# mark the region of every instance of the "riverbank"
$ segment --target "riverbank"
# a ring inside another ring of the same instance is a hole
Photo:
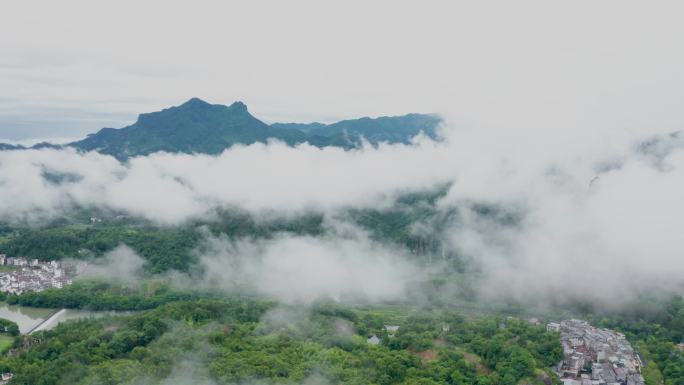
[[[25,334],[29,332],[55,313],[61,309],[49,308],[41,308],[27,307],[19,305],[10,305],[4,302],[0,302],[0,317],[18,323],[20,333]]]

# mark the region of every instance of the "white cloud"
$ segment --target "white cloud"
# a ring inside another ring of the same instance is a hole
[[[65,211],[74,205],[105,207],[125,211],[165,224],[174,224],[206,214],[216,207],[239,206],[252,211],[273,210],[292,212],[310,208],[326,210],[351,205],[377,204],[387,194],[402,188],[420,188],[440,182],[449,177],[448,165],[445,161],[447,146],[422,139],[416,147],[401,145],[381,145],[378,150],[370,147],[353,151],[331,148],[320,149],[306,144],[293,149],[281,143],[261,144],[235,147],[218,156],[157,154],[132,159],[129,164],[121,164],[112,158],[94,153],[80,154],[73,151],[41,150],[0,152],[0,215],[7,219],[18,219],[49,215]],[[47,173],[72,176],[67,182],[51,183],[43,175]]]
[[[288,303],[307,303],[322,298],[330,298],[335,300],[376,301],[400,300],[406,298],[408,285],[423,278],[423,271],[407,260],[405,252],[398,249],[391,249],[374,243],[361,235],[354,238],[322,237],[324,238],[280,236],[272,240],[230,242],[226,239],[214,238],[209,240],[210,245],[199,260],[206,273],[202,281],[213,287],[234,290],[242,286]]]
[[[121,245],[96,260],[92,260],[79,278],[90,279],[92,278],[105,279],[132,284],[140,282],[141,277],[143,277],[145,260],[135,253],[132,249],[125,245]]]
[[[452,229],[452,245],[464,253],[472,256],[481,264],[485,279],[481,283],[480,292],[486,297],[512,297],[524,300],[571,300],[582,299],[617,305],[623,304],[644,290],[661,289],[684,293],[684,248],[679,240],[678,232],[684,224],[679,205],[684,189],[684,151],[678,150],[665,159],[667,171],[658,170],[639,157],[627,159],[621,167],[603,174],[589,186],[590,176],[566,163],[567,173],[553,176],[541,175],[511,183],[503,178],[501,192],[493,201],[506,206],[518,205],[529,212],[520,227],[502,227],[476,216],[466,216],[466,222]]]
[[[302,145],[295,148],[276,143],[236,146],[219,155],[156,154],[121,164],[113,158],[94,153],[80,154],[70,150],[0,151],[0,217],[6,220],[41,219],[64,212],[76,205],[100,207],[126,211],[168,226],[211,214],[216,208],[237,206],[258,215],[271,211],[283,216],[313,209],[331,214],[348,207],[383,207],[396,192],[428,188],[446,181],[454,182],[447,196],[438,204],[446,208],[466,202],[485,202],[520,210],[526,215],[520,227],[501,227],[472,214],[451,230],[452,245],[481,264],[487,272],[480,291],[484,295],[529,298],[580,296],[605,301],[627,298],[643,288],[681,289],[684,282],[683,250],[677,231],[683,227],[679,198],[684,194],[684,155],[681,147],[671,146],[660,163],[634,151],[634,145],[648,133],[644,130],[580,131],[560,138],[553,132],[542,132],[532,137],[494,129],[450,129],[444,144],[418,138],[414,145],[384,145],[351,151]],[[256,265],[237,265],[238,270],[262,293],[293,301],[307,301],[321,295],[344,296],[351,285],[360,289],[356,293],[379,299],[392,298],[405,287],[405,273],[414,271],[396,250],[387,250],[359,235],[338,232],[323,239],[284,237],[258,245],[246,241],[214,252],[229,259],[205,259],[217,279],[228,281],[242,277],[221,267],[236,256],[253,255]],[[603,164],[615,165],[590,186]],[[64,177],[61,182],[50,181],[46,173]]]

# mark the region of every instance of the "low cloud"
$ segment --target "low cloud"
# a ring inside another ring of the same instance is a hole
[[[288,302],[308,302],[320,297],[363,298],[374,301],[402,299],[408,285],[433,273],[416,267],[414,256],[403,247],[381,244],[358,231],[339,214],[348,209],[387,209],[399,194],[449,185],[448,193],[434,204],[440,219],[418,217],[410,229],[414,235],[434,235],[443,241],[443,252],[456,254],[473,265],[480,283],[475,287],[482,298],[513,298],[525,300],[587,299],[616,304],[640,292],[654,289],[681,292],[684,282],[683,248],[676,232],[684,226],[679,200],[684,194],[684,152],[679,135],[660,135],[656,147],[643,146],[653,135],[624,132],[592,136],[585,132],[562,145],[549,134],[541,134],[533,146],[512,134],[494,140],[487,131],[447,130],[444,143],[417,137],[412,145],[383,145],[350,151],[301,145],[293,148],[277,142],[234,147],[217,156],[160,153],[122,163],[109,156],[65,150],[0,151],[0,216],[5,220],[37,223],[81,206],[121,211],[167,226],[181,225],[194,218],[211,218],[217,209],[237,207],[250,213],[257,219],[323,211],[326,219],[339,218],[321,237],[276,234],[273,239],[232,239],[213,235],[197,253],[208,282],[227,291],[246,287]],[[473,204],[495,207],[503,213],[514,213],[515,221],[496,219],[494,213],[479,212]],[[459,216],[447,214],[459,207]]]
[[[323,297],[340,301],[388,301],[405,299],[409,283],[422,278],[422,271],[410,262],[404,251],[381,246],[364,237],[353,239],[332,237],[288,236],[282,235],[273,240],[249,241],[231,241],[225,238],[211,238],[199,261],[205,272],[203,280],[211,286],[228,290],[244,287],[288,303],[310,303]]]
[[[119,283],[125,283],[129,284],[139,282],[144,276],[144,270],[145,260],[126,245],[121,245],[97,259],[91,259],[85,271],[78,277],[84,279],[103,279],[113,281]]]
[[[526,302],[587,300],[605,305],[619,306],[633,299],[636,295],[653,290],[684,293],[684,247],[678,240],[678,233],[684,224],[684,217],[679,209],[684,191],[684,152],[676,151],[663,158],[664,170],[654,166],[646,159],[633,158],[625,160],[620,166],[590,180],[589,176],[579,179],[569,173],[532,178],[512,190],[509,197],[501,196],[495,201],[505,207],[521,207],[525,213],[523,221],[516,226],[505,226],[477,215],[464,215],[463,221],[449,231],[451,247],[475,259],[483,275],[478,291],[485,298],[512,298]],[[456,199],[458,192],[452,192],[450,199]]]
[[[37,221],[64,213],[75,206],[98,207],[120,210],[164,224],[172,225],[206,215],[218,207],[240,207],[251,211],[274,210],[290,212],[306,209],[326,210],[346,206],[373,206],[398,189],[433,185],[449,177],[447,163],[442,159],[446,146],[421,137],[414,145],[384,145],[349,151],[331,147],[322,149],[305,144],[294,148],[281,143],[259,144],[235,147],[217,156],[161,153],[132,159],[126,164],[121,164],[113,158],[95,153],[80,154],[72,150],[0,151],[0,215],[7,220],[22,220]],[[65,174],[71,178],[58,178]]]
[[[410,261],[405,250],[376,243],[358,230],[354,237],[335,235],[322,237],[282,235],[266,240],[231,240],[224,236],[215,237],[205,232],[206,238],[195,252],[198,257],[198,265],[188,273],[172,271],[156,278],[165,278],[174,286],[181,289],[217,290],[229,293],[251,293],[269,297],[290,304],[309,304],[322,299],[346,302],[368,302],[399,301],[407,299],[407,291],[411,284],[426,278],[427,272]],[[98,278],[116,283],[135,284],[146,278],[144,267],[146,261],[127,246],[122,245],[100,258],[92,259],[86,270],[80,277],[86,279]]]

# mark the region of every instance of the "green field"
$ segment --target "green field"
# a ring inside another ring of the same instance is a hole
[[[0,353],[4,353],[5,352],[12,346],[14,339],[13,337],[4,334],[0,334]]]

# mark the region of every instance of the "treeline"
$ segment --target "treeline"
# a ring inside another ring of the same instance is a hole
[[[171,269],[184,270],[193,262],[190,251],[200,241],[200,236],[195,231],[188,229],[144,227],[135,227],[115,225],[97,225],[93,226],[75,226],[40,228],[23,228],[18,230],[14,236],[7,238],[0,248],[4,254],[44,260],[77,259],[101,255],[112,250],[121,244],[126,244],[147,260],[147,269],[152,272],[159,272]]]
[[[4,236],[0,237],[0,252],[12,256],[19,256],[44,260],[79,259],[99,256],[124,243],[146,260],[146,270],[152,273],[159,273],[171,270],[186,271],[196,262],[196,257],[192,252],[205,237],[208,231],[214,235],[223,234],[233,238],[247,237],[266,238],[280,232],[289,232],[297,234],[321,234],[322,217],[313,214],[291,219],[274,219],[270,221],[259,221],[246,213],[238,212],[223,212],[213,221],[198,221],[178,226],[157,226],[141,220],[109,221],[90,223],[65,223],[58,221],[47,227],[4,227]]]
[[[151,273],[159,273],[171,270],[188,271],[197,259],[193,252],[209,234],[226,236],[231,239],[269,239],[281,233],[318,236],[327,232],[323,213],[305,212],[293,216],[266,215],[259,217],[236,208],[218,210],[209,218],[195,220],[175,226],[161,226],[139,218],[126,217],[120,213],[81,208],[41,226],[34,226],[0,223],[0,252],[13,257],[37,258],[42,260],[79,259],[99,256],[124,243],[146,260],[145,269]],[[448,228],[460,221],[464,210],[474,213],[484,220],[506,226],[513,226],[518,223],[520,214],[495,206],[469,203],[449,208],[439,207],[437,203],[448,191],[448,184],[432,190],[405,193],[395,197],[393,204],[381,209],[370,208],[341,210],[335,219],[347,221],[367,230],[374,240],[405,248],[411,252],[417,262],[428,264],[438,262],[448,267],[449,272],[467,272],[471,266],[443,244]]]
[[[452,312],[417,312],[402,308],[400,317],[382,312],[329,305],[304,308],[293,306],[277,306],[270,302],[241,299],[203,300],[174,302],[136,315],[63,323],[53,330],[32,336],[33,346],[24,350],[21,337],[15,342],[15,355],[0,358],[0,370],[15,373],[13,384],[51,385],[64,384],[114,384],[207,383],[226,384],[255,382],[270,384],[286,384],[327,382],[349,384],[462,385],[559,384],[558,380],[548,372],[548,365],[561,359],[558,336],[523,321],[508,319],[486,318],[472,321]],[[380,345],[369,344],[366,340],[370,333],[381,334],[387,323],[401,326],[394,336],[383,334]]]
[[[215,294],[176,290],[163,283],[157,283],[153,281],[141,283],[139,287],[126,286],[119,284],[95,281],[76,281],[75,283],[60,289],[49,289],[39,292],[29,292],[19,295],[11,295],[3,294],[0,298],[10,304],[33,307],[52,308],[65,308],[95,310],[144,310],[156,308],[164,304],[176,301],[206,298],[216,296]]]

